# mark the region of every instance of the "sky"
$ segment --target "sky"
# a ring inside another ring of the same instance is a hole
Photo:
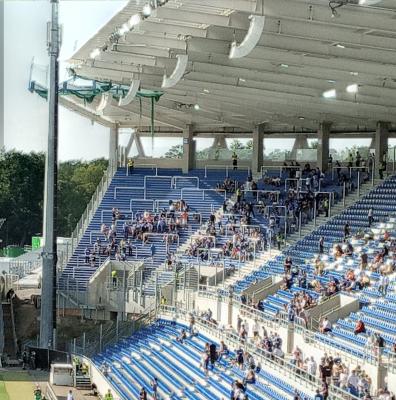
[[[16,0],[5,0],[5,25],[4,29],[5,43],[4,53],[5,63],[4,67],[5,81],[5,143],[6,149],[16,149],[26,151],[44,151],[46,147],[46,140],[48,119],[47,104],[45,100],[27,90],[28,86],[30,68],[33,57],[36,63],[44,66],[48,64],[48,58],[46,46],[46,25],[50,15],[50,2],[41,0],[20,1]],[[80,47],[118,11],[125,5],[127,1],[107,0],[98,1],[90,0],[80,1],[76,0],[60,1],[60,22],[63,26],[63,39],[60,60],[65,60],[72,55],[74,51]],[[59,157],[60,161],[74,159],[91,159],[108,156],[108,141],[109,129],[97,124],[92,124],[90,120],[60,107],[59,114]]]

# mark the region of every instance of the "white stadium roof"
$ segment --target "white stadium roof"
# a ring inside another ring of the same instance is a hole
[[[165,92],[156,106],[155,121],[157,129],[179,131],[189,124],[193,124],[195,131],[206,132],[218,129],[249,131],[258,124],[265,123],[268,130],[281,132],[295,130],[316,131],[320,121],[331,121],[336,131],[375,130],[376,121],[391,121],[396,128],[396,0],[350,0],[347,4],[337,7],[348,0],[332,0],[333,13],[327,0],[157,0],[164,5],[152,10],[151,14],[129,30],[124,25],[134,15],[142,12],[145,1],[132,0],[74,55],[70,61],[77,74],[91,79],[106,80],[129,85],[132,79],[140,79],[142,89],[161,90]],[[94,119],[102,123],[133,127],[150,125],[150,103],[134,101],[125,106],[120,106],[113,100],[100,115],[96,115]],[[254,49],[246,57],[229,59],[232,41],[241,43],[248,34],[251,14],[265,17],[264,29]],[[166,89],[161,89],[164,74],[169,77],[176,67],[177,55],[188,55],[188,63],[183,75],[176,85]],[[62,98],[62,104],[92,118],[101,100],[98,96],[91,105],[84,105],[82,101],[72,97]],[[324,98],[323,93],[335,89],[337,97]],[[121,35],[113,35],[121,29],[127,31]]]

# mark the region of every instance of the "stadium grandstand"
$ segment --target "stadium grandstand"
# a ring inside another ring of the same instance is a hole
[[[60,105],[109,129],[108,167],[70,238],[56,238],[56,228],[52,233],[58,257],[54,257],[44,248],[20,256],[1,277],[5,295],[0,316],[2,362],[6,370],[27,369],[38,383],[30,398],[124,400],[141,399],[248,400],[387,400],[396,399],[396,180],[395,165],[396,109],[396,0],[131,0],[70,58],[70,79],[55,83]],[[41,334],[48,339],[18,341],[15,325],[15,298],[29,289],[35,306],[41,306]],[[30,78],[29,89],[33,94],[54,99],[54,87]],[[267,143],[290,140],[290,151],[270,153]],[[157,157],[159,146],[167,141],[177,143],[172,154]],[[343,152],[332,151],[335,141],[343,140]],[[47,263],[56,262],[56,274],[48,275]],[[361,148],[347,146],[363,140],[367,145]],[[51,214],[46,214],[45,226],[51,230]],[[53,310],[54,321],[45,325]],[[47,184],[52,171],[47,164]],[[201,142],[211,143],[203,152]]]

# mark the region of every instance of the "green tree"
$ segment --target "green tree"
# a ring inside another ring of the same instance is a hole
[[[174,145],[166,152],[162,158],[168,158],[181,159],[183,156],[183,145]]]
[[[40,153],[31,153],[27,154],[14,151],[4,152],[3,150],[0,154],[0,217],[6,218],[6,222],[1,229],[0,233],[4,243],[24,245],[30,242],[32,236],[42,231],[43,183],[44,185],[44,154]]]
[[[0,154],[0,218],[6,218],[6,222],[0,230],[0,237],[5,245],[10,244],[16,244],[21,246],[31,243],[31,236],[42,234],[44,184],[44,172],[45,158],[43,153],[23,153],[15,151],[2,152]],[[108,161],[102,159],[89,162],[73,161],[61,163],[58,172],[58,236],[69,236],[74,228],[102,177]]]

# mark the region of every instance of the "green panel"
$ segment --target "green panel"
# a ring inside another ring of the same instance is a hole
[[[32,250],[36,250],[40,248],[41,248],[41,242],[42,238],[40,237],[34,237],[33,235],[32,240],[32,242],[31,247],[32,245]]]

